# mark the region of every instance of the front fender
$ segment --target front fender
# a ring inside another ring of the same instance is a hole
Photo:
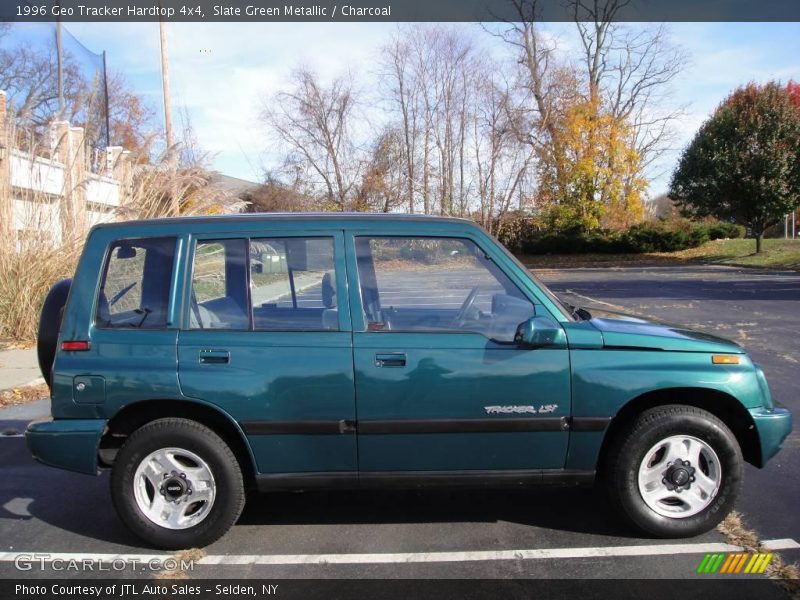
[[[648,393],[680,388],[721,393],[736,399],[745,409],[754,410],[763,407],[765,400],[755,367],[746,355],[740,355],[739,365],[716,365],[711,362],[711,355],[707,353],[611,349],[572,350],[572,415],[575,420],[584,417],[612,419],[626,404]],[[566,469],[595,469],[606,431],[573,431],[571,435]]]

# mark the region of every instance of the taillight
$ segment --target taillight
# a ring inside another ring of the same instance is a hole
[[[85,351],[89,350],[89,341],[63,341],[61,347],[62,351]]]

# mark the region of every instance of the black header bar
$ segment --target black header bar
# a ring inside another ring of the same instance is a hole
[[[562,22],[575,20],[592,21],[596,10],[605,16],[599,20],[638,22],[800,22],[800,0],[634,0],[599,0],[597,9],[593,0],[407,0],[38,0],[2,0],[0,4],[0,21],[47,22],[51,21],[118,22],[152,21],[187,22],[317,22],[335,21],[356,22],[476,22],[521,21],[520,9],[528,21],[533,14],[537,21]]]

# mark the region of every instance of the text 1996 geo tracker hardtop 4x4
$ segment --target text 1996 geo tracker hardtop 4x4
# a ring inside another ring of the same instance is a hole
[[[741,484],[743,460],[762,468],[792,430],[790,413],[774,405],[762,370],[733,342],[691,331],[630,318],[594,318],[585,310],[565,306],[485,231],[465,220],[403,215],[296,214],[168,219],[100,225],[91,231],[74,278],[57,284],[46,298],[40,325],[39,359],[52,390],[52,419],[30,424],[25,437],[34,456],[45,464],[90,474],[111,467],[112,500],[123,522],[155,547],[176,548],[207,545],[225,533],[239,518],[248,486],[262,491],[337,487],[449,485],[497,486],[602,481],[621,514],[647,534],[666,537],[691,536],[713,528],[730,510]]]

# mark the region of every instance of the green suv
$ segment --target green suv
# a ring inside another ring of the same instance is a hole
[[[711,529],[730,511],[742,482],[743,460],[761,468],[778,450],[791,429],[791,414],[774,405],[762,370],[735,343],[689,330],[626,317],[604,318],[562,303],[491,236],[468,220],[407,215],[327,214],[257,215],[181,218],[99,225],[91,231],[75,275],[51,289],[41,315],[39,363],[52,390],[52,419],[31,423],[25,436],[33,456],[45,464],[88,474],[110,467],[113,504],[127,527],[152,545],[164,548],[203,546],[222,536],[240,517],[248,487],[262,491],[360,487],[511,486],[602,482],[620,513],[646,534],[664,537],[692,536]]]

